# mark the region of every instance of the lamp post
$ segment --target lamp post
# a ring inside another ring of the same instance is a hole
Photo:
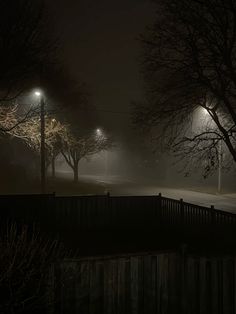
[[[223,157],[222,152],[222,140],[219,141],[218,157],[218,193],[221,193],[222,185],[222,161]]]
[[[106,149],[105,154],[105,176],[108,177],[108,152]],[[105,138],[105,135],[102,129],[98,128],[96,129],[96,133],[98,137],[102,137]]]
[[[217,189],[218,193],[221,193],[222,187],[222,164],[223,160],[222,143],[222,139],[220,139],[218,145],[218,168]],[[209,113],[208,113],[207,109],[203,108],[203,114],[208,116]]]
[[[44,98],[41,92],[37,91],[36,90],[35,94],[39,99],[40,97],[40,164],[41,162],[40,173],[41,193],[43,194],[45,193],[46,181],[46,175],[45,156],[45,105]]]

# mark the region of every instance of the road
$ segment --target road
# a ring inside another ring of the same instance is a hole
[[[110,176],[80,175],[80,182],[93,183],[97,184],[104,187],[104,193],[110,192],[111,195],[156,195],[160,193],[165,197],[174,199],[178,199],[182,198],[186,202],[203,206],[208,207],[212,205],[217,209],[219,209],[231,212],[236,213],[236,194],[222,194],[224,195],[206,193],[198,192],[185,189],[170,188],[164,187],[150,183],[145,183],[133,181],[132,179],[125,179],[121,177],[117,176]],[[59,174],[60,178],[71,179],[71,173],[67,172],[60,172]]]

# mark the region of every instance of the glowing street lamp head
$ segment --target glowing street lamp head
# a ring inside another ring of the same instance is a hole
[[[96,129],[97,134],[101,134],[101,129],[97,128],[99,129]]]
[[[41,96],[41,92],[39,91],[35,91],[35,94],[34,92],[35,96],[40,97]]]

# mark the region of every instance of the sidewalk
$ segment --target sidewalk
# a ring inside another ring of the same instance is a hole
[[[191,191],[182,189],[162,188],[164,187],[150,186],[146,185],[144,186],[138,185],[140,186],[127,186],[124,188],[113,187],[110,194],[117,195],[157,195],[161,193],[163,197],[175,199],[182,199],[186,202],[202,206],[211,207],[212,204],[216,209],[228,211],[236,214],[236,194],[226,194],[220,195]]]

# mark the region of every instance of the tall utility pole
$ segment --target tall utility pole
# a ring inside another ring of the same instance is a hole
[[[218,156],[218,193],[221,193],[222,185],[222,157],[223,159],[222,152],[222,140],[219,141]]]
[[[108,175],[108,167],[109,169],[108,161],[109,163],[108,156],[108,150],[106,150],[105,153],[105,175],[107,179]]]
[[[46,175],[45,156],[45,103],[43,95],[41,91],[36,91],[35,94],[40,100],[40,144],[40,161],[41,165],[40,170],[40,177],[41,189],[41,193],[44,194],[45,193],[46,179]]]
[[[40,122],[41,126],[40,130],[41,134],[40,156],[41,164],[41,193],[44,194],[45,192],[46,181],[46,177],[45,172],[46,174],[45,159],[45,104],[43,95],[41,95],[40,104]]]

